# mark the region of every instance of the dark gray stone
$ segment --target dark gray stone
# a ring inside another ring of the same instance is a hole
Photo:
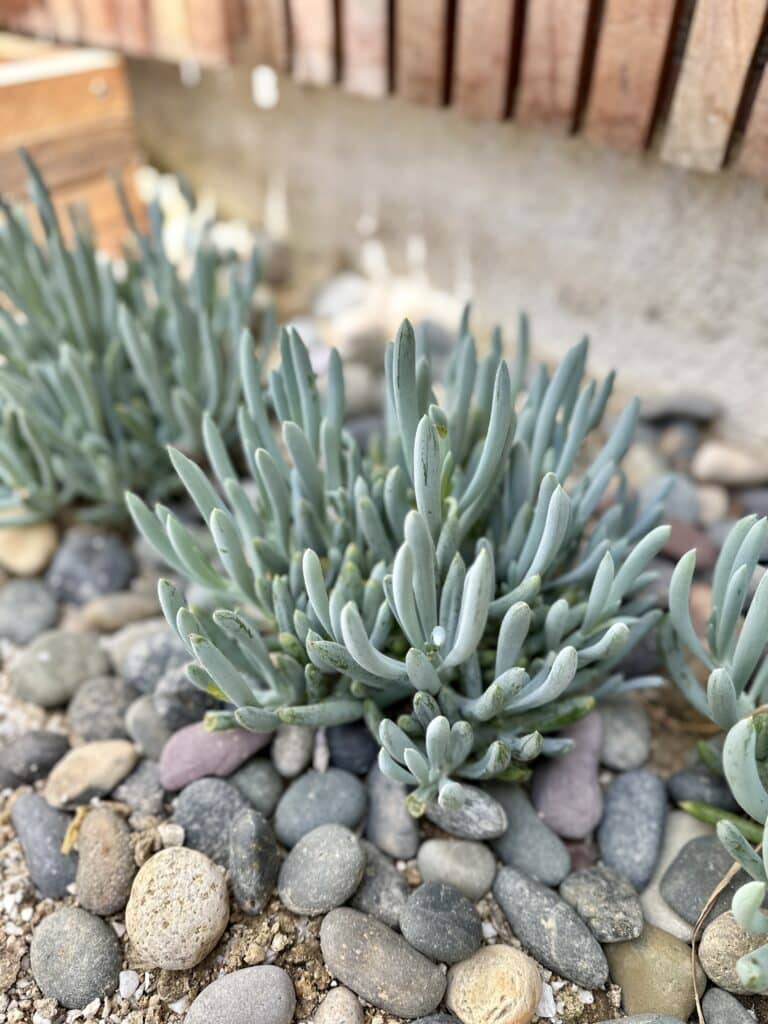
[[[573,907],[601,944],[626,941],[639,937],[643,930],[643,913],[638,895],[630,883],[610,868],[597,866],[572,873],[562,884],[559,891],[562,898]]]
[[[651,1013],[621,1017],[617,1020],[606,1020],[597,1024],[685,1024],[678,1018],[663,1014]],[[753,1020],[750,1024],[754,1024]]]
[[[296,1000],[292,980],[283,969],[273,965],[259,965],[238,970],[222,976],[202,990],[193,1003],[185,1018],[185,1024],[289,1024],[294,1018]]]
[[[284,782],[270,761],[264,758],[253,758],[227,778],[227,781],[236,787],[249,803],[257,810],[267,817],[271,817],[285,786]]]
[[[170,732],[174,732],[186,726],[201,721],[206,711],[217,705],[214,699],[191,683],[186,673],[185,663],[178,665],[172,665],[159,679],[153,693],[153,703],[159,718]]]
[[[629,700],[604,701],[599,710],[603,721],[603,740],[601,754],[601,763],[614,771],[626,771],[641,768],[649,758],[651,749],[651,735],[650,722],[646,711],[638,704]]]
[[[445,831],[460,838],[483,840],[493,839],[500,836],[506,831],[508,824],[505,812],[498,802],[486,792],[472,785],[462,785],[467,798],[464,804],[455,810],[444,809],[435,801],[426,809],[426,818]]]
[[[702,1009],[704,1014],[705,1024],[755,1024],[755,1020],[745,1007],[731,994],[716,988],[709,988],[702,1000]]]
[[[740,491],[738,496],[745,514],[755,514],[759,516],[764,516],[768,515],[768,487],[752,488]]]
[[[238,813],[247,806],[240,792],[221,778],[205,777],[191,783],[182,790],[174,802],[173,820],[185,829],[185,845],[205,854],[217,863],[224,865],[228,863],[230,825]]]
[[[452,964],[468,958],[479,948],[482,942],[482,923],[476,908],[466,897],[453,887],[436,882],[426,882],[412,893],[400,915],[400,929],[405,939],[417,950],[434,961]]]
[[[67,737],[60,734],[44,730],[31,730],[9,741],[0,750],[0,789],[17,787],[45,777],[53,766],[62,758],[69,748]]]
[[[656,423],[677,420],[686,420],[706,426],[719,417],[721,413],[721,404],[710,396],[694,393],[675,392],[644,399],[641,405],[640,416],[643,421]]]
[[[266,817],[258,811],[250,808],[243,808],[232,821],[229,839],[229,868],[234,897],[242,910],[248,914],[259,914],[264,909],[274,890],[280,869],[280,856],[274,832]]]
[[[504,867],[498,871],[492,893],[506,916],[515,935],[526,949],[542,964],[559,975],[587,989],[601,988],[608,980],[608,965],[602,949],[588,928],[571,907],[551,890],[512,868]]]
[[[508,826],[506,832],[492,843],[493,848],[502,862],[549,886],[557,886],[571,870],[571,857],[564,843],[539,817],[523,789],[518,785],[507,783],[494,783],[486,786],[486,790],[499,802],[507,816]]]
[[[374,916],[393,929],[398,926],[401,912],[408,898],[410,891],[407,881],[390,859],[372,844],[364,840],[360,842],[366,859],[364,875],[360,884],[350,901],[350,905],[361,912]]]
[[[137,695],[120,677],[110,676],[100,676],[88,680],[80,686],[68,705],[67,714],[73,731],[84,740],[96,740],[126,737],[125,718],[126,711]]]
[[[679,804],[685,801],[694,801],[713,805],[726,810],[737,811],[738,806],[732,796],[726,781],[710,772],[703,764],[676,772],[667,781],[667,788],[672,801]]]
[[[665,783],[654,773],[644,770],[637,770],[617,776],[608,788],[605,799],[604,816],[598,831],[598,843],[602,861],[630,881],[637,890],[642,891],[651,878],[661,851],[667,814],[667,797]]]
[[[289,852],[281,868],[278,883],[278,891],[283,904],[294,913],[312,916],[325,913],[345,903],[353,894],[362,880],[366,859],[358,839],[348,828],[337,824],[327,824],[320,826],[303,836]]]
[[[158,762],[143,758],[128,777],[114,790],[112,795],[113,799],[126,804],[137,814],[151,816],[156,816],[162,813],[165,796],[159,777]]]
[[[64,907],[44,918],[34,931],[30,949],[30,965],[34,979],[45,996],[56,1000],[68,1009],[82,1009],[94,1000],[110,995],[117,988],[123,957],[122,947],[113,929],[98,917],[78,907]]]
[[[11,579],[0,588],[0,638],[7,640],[19,646],[26,645],[41,632],[54,626],[57,621],[59,612],[56,600],[48,587],[42,581],[34,579]]]
[[[680,473],[669,474],[668,479],[671,483],[671,488],[665,500],[664,511],[666,517],[683,522],[693,524],[698,523],[700,514],[700,502],[698,493],[695,483],[687,476]],[[654,480],[642,487],[640,494],[640,503],[643,508],[647,507],[656,497],[658,493],[658,481]]]
[[[352,909],[343,907],[333,910],[324,918],[320,933],[321,949],[326,966],[331,974],[359,996],[377,1008],[395,1015],[411,1018],[431,1013],[441,1002],[446,986],[446,979],[441,968],[419,953],[401,936],[376,919]]]
[[[90,678],[106,675],[109,668],[108,658],[100,646],[98,637],[91,633],[77,633],[60,630],[52,630],[41,634],[19,654],[10,667],[9,676],[12,689],[20,699],[34,703],[46,708],[55,708],[67,703],[83,682]]]
[[[713,891],[733,865],[732,859],[715,835],[695,837],[685,845],[662,877],[659,889],[665,902],[687,922],[692,925],[696,923]],[[729,910],[734,895],[738,888],[750,879],[741,870],[719,895],[708,916],[710,920]]]
[[[27,793],[16,799],[11,810],[11,821],[19,839],[32,883],[43,896],[59,899],[66,895],[68,886],[74,882],[77,869],[77,855],[73,852],[65,855],[61,851],[61,846],[70,821],[70,815],[51,807],[44,798],[34,793]]]
[[[334,823],[355,829],[363,818],[366,807],[366,792],[360,780],[349,773],[336,769],[330,769],[324,773],[310,770],[291,784],[278,802],[275,817],[275,830],[280,843],[289,848],[296,844],[301,837],[320,825]]]
[[[419,839],[417,823],[407,810],[406,801],[407,792],[404,786],[383,774],[376,763],[371,769],[367,778],[368,804],[368,815],[366,827],[366,836],[375,845],[384,852],[397,859],[408,859],[415,856],[418,849]]]
[[[133,741],[141,754],[155,761],[159,760],[163,749],[172,734],[160,717],[157,711],[151,694],[144,694],[133,701],[126,711],[124,722],[127,734]]]
[[[173,668],[183,667],[191,660],[178,635],[168,627],[167,630],[158,630],[156,624],[149,622],[143,634],[138,635],[122,659],[121,670],[123,677],[128,684],[143,693],[151,693],[164,675]]]
[[[330,765],[360,776],[365,776],[377,759],[379,746],[367,727],[363,723],[356,722],[326,728],[326,737],[330,753]]]
[[[59,601],[81,605],[100,595],[126,589],[135,572],[135,561],[129,548],[114,534],[96,531],[86,527],[73,527],[66,531],[46,573],[46,582]]]

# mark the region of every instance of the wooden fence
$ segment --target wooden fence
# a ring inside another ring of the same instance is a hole
[[[266,63],[310,86],[336,86],[371,99],[394,93],[414,103],[456,107],[469,117],[545,125],[555,132],[582,133],[596,142],[625,150],[657,149],[663,161],[710,173],[730,164],[751,175],[768,179],[768,81],[765,73],[768,0],[0,0],[0,24],[18,31],[122,49],[131,54],[217,66],[235,60],[243,43],[250,59]]]

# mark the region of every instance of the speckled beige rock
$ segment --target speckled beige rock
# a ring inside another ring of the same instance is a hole
[[[449,970],[446,1005],[465,1024],[487,1024],[490,1020],[496,1024],[529,1024],[535,1013],[541,994],[541,982],[538,969],[534,961],[518,950],[506,945],[496,945],[482,948],[470,958],[455,965]]]
[[[224,871],[202,853],[182,846],[162,850],[150,858],[140,869],[134,881],[126,910],[125,920],[128,936],[136,954],[146,965],[169,970],[183,970],[192,968],[202,961],[215,946],[226,928],[229,917],[229,901]]]
[[[117,739],[91,742],[70,750],[54,767],[45,786],[44,797],[53,806],[59,808],[87,803],[94,797],[107,795],[131,772],[136,763],[137,755],[133,742]]]
[[[362,1007],[357,997],[350,990],[343,986],[338,986],[327,993],[312,1019],[313,1024],[363,1024],[364,1016]]]
[[[58,532],[50,522],[26,526],[0,527],[0,567],[17,576],[31,576],[38,575],[46,568],[56,549],[58,541]]]
[[[88,812],[80,827],[78,835],[78,866],[75,884],[78,903],[87,910],[104,917],[117,913],[125,907],[136,871],[136,865],[130,838],[130,831],[125,822],[107,807],[97,807]]]
[[[627,942],[607,944],[604,948],[609,963],[612,980],[622,988],[622,1005],[627,1014],[659,1014],[687,1020],[695,1006],[694,984],[691,969],[691,950],[687,944],[662,930],[646,924],[643,934],[637,939]],[[706,980],[703,970],[696,962],[696,984],[699,991],[703,992]]]
[[[720,915],[708,925],[702,936],[699,948],[699,959],[704,970],[709,979],[720,988],[735,994],[748,994],[748,990],[742,986],[736,968],[737,961],[746,954],[765,944],[765,935],[752,935],[744,930],[736,921],[731,911]]]

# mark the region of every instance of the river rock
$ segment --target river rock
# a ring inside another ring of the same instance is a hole
[[[283,904],[296,914],[311,916],[324,913],[347,902],[361,882],[365,866],[365,855],[356,836],[348,828],[335,824],[322,825],[303,836],[291,849],[280,870],[278,889]]]
[[[186,673],[186,666],[172,665],[161,677],[157,683],[151,698],[159,718],[171,733],[201,721],[206,711],[216,706],[215,700],[203,691],[192,685]]]
[[[76,890],[78,903],[85,909],[104,917],[119,913],[127,903],[136,869],[129,829],[123,820],[107,807],[98,807],[88,812],[79,829],[78,838],[79,861],[76,878]]]
[[[317,1010],[312,1020],[312,1024],[364,1024],[364,1016],[362,1007],[358,999],[350,990],[343,986],[339,986],[329,990]]]
[[[688,420],[706,427],[720,416],[722,409],[720,403],[710,396],[698,393],[673,392],[644,399],[641,406],[640,415],[643,420],[650,422],[663,422],[671,420]]]
[[[99,918],[77,907],[64,907],[44,918],[34,931],[30,949],[30,965],[33,977],[44,995],[55,1000],[70,1009],[82,1009],[93,1001],[109,996],[117,987],[123,956],[122,947],[113,929]]]
[[[571,857],[564,843],[536,812],[522,786],[506,783],[493,783],[485,788],[500,804],[507,815],[508,827],[502,836],[493,841],[493,848],[502,862],[549,886],[557,886],[571,870]]]
[[[81,605],[98,595],[126,589],[135,572],[135,563],[131,552],[116,535],[85,527],[75,526],[66,531],[46,573],[46,582],[59,601]]]
[[[276,839],[272,827],[264,815],[252,808],[244,808],[233,819],[229,836],[229,870],[235,899],[244,912],[251,915],[261,913],[270,899],[276,885],[280,868],[280,857]]]
[[[699,822],[690,815],[678,809],[669,812],[661,854],[653,876],[640,898],[644,916],[647,922],[673,935],[684,942],[689,942],[692,936],[692,926],[672,909],[663,898],[660,891],[661,882],[669,866],[673,863],[681,849],[694,837],[713,834],[712,826]]]
[[[476,901],[486,895],[492,886],[496,871],[496,861],[491,851],[482,843],[469,840],[447,839],[428,839],[419,848],[417,860],[423,882],[441,882],[456,888],[471,900]]]
[[[591,833],[601,820],[603,808],[602,792],[598,782],[598,766],[603,737],[602,720],[598,713],[594,712],[563,731],[563,735],[574,740],[575,745],[570,752],[542,763],[534,773],[532,792],[534,806],[545,823],[560,836],[567,839],[583,839]]]
[[[247,806],[238,790],[222,779],[208,777],[199,779],[185,787],[174,802],[173,821],[184,829],[186,845],[204,853],[218,864],[227,866],[229,851],[229,829],[236,816]]]
[[[164,674],[172,668],[181,668],[190,661],[190,656],[179,637],[164,620],[149,620],[126,628],[114,637],[112,643],[113,657],[120,673],[129,685],[144,693],[151,693]]]
[[[267,817],[271,817],[284,789],[284,782],[270,761],[265,758],[253,758],[227,778],[227,781],[234,786],[253,807]]]
[[[702,1009],[704,1014],[705,1024],[755,1024],[754,1019],[747,1009],[733,995],[716,988],[709,988],[702,1000]]]
[[[726,911],[711,921],[702,934],[698,952],[701,965],[711,982],[727,992],[738,994],[748,994],[748,990],[742,984],[736,969],[737,960],[764,945],[766,941],[765,935],[751,934],[743,929],[735,919],[731,911]]]
[[[161,814],[164,802],[165,794],[159,780],[159,769],[156,762],[148,759],[142,759],[131,773],[113,792],[112,797],[117,801],[128,805],[134,813],[143,816],[156,816]]]
[[[160,717],[155,707],[152,695],[146,694],[137,698],[131,703],[126,711],[124,721],[126,732],[134,742],[138,751],[145,756],[158,762],[165,746],[172,734]]]
[[[72,749],[55,765],[48,778],[44,791],[45,797],[53,807],[69,807],[87,803],[93,798],[109,794],[134,768],[137,758],[133,744],[126,740],[114,739],[87,743]]]
[[[379,746],[367,726],[359,722],[355,722],[326,728],[326,736],[329,748],[331,765],[356,775],[365,776],[369,771],[377,759]]]
[[[643,930],[643,917],[641,905],[636,892],[629,882],[610,868],[599,866],[572,873],[560,886],[560,896],[577,911],[601,944],[630,940],[639,937]]]
[[[72,730],[82,739],[91,741],[126,737],[125,714],[136,695],[119,677],[109,676],[98,676],[83,683],[69,702],[67,713]]]
[[[268,744],[272,733],[258,733],[240,729],[217,731],[207,731],[201,722],[187,727],[173,734],[163,749],[159,762],[161,779],[164,788],[170,791],[176,791],[205,776],[228,776],[252,756]]]
[[[647,923],[643,935],[632,941],[607,945],[606,951],[613,981],[622,987],[624,1009],[630,1014],[654,1013],[676,1017],[686,1021],[694,1008],[694,981],[691,969],[691,951],[688,945]],[[700,992],[705,984],[704,972],[696,961],[696,983]]]
[[[55,625],[59,612],[57,601],[50,590],[42,581],[34,579],[11,579],[0,588],[0,638],[7,640],[19,646],[27,645],[39,634]]]
[[[55,526],[49,522],[19,526],[1,526],[0,531],[0,567],[15,576],[36,576],[44,570],[56,550],[58,542],[58,533]]]
[[[65,735],[44,730],[31,730],[11,739],[0,750],[0,789],[8,788],[12,789],[35,781],[46,776],[53,765],[63,757],[70,746]]]
[[[704,483],[719,483],[729,487],[753,487],[765,484],[768,480],[768,460],[763,453],[754,453],[727,442],[715,439],[708,439],[702,444],[692,463],[692,471],[695,478]]]
[[[367,778],[368,804],[368,815],[366,827],[366,836],[371,842],[385,853],[397,859],[409,859],[415,856],[419,845],[418,825],[407,809],[406,802],[407,791],[403,785],[389,778],[380,771],[378,765],[373,765]]]
[[[350,905],[361,912],[374,916],[392,928],[398,927],[401,913],[407,901],[410,891],[407,881],[390,859],[371,843],[364,840],[360,842],[365,856],[365,870],[359,886],[350,901]]]
[[[457,1015],[463,1024],[528,1024],[533,1019],[541,996],[541,981],[536,964],[522,952],[507,945],[498,944],[480,949],[473,956],[454,966],[449,970],[446,1000],[447,1007]]]
[[[125,920],[128,936],[138,956],[150,966],[173,971],[190,969],[200,963],[216,945],[227,926],[229,915],[229,902],[224,872],[199,851],[179,846],[159,851],[143,865],[135,878],[126,910]]]
[[[404,938],[376,919],[349,908],[336,908],[324,918],[320,933],[321,949],[326,966],[331,974],[362,998],[385,1012],[410,1018],[430,1013],[438,1006],[444,994],[446,981],[441,969],[411,947]]]
[[[509,922],[515,935],[539,962],[561,976],[587,989],[603,987],[608,977],[608,966],[602,950],[593,935],[571,907],[549,889],[512,868],[502,867],[498,873],[492,891]]]
[[[61,852],[62,843],[70,822],[68,815],[51,807],[40,795],[30,792],[18,797],[13,803],[11,810],[11,822],[20,842],[28,872],[35,887],[43,896],[57,899],[65,897],[69,885],[74,882],[77,868],[77,854],[71,853],[65,854]]]
[[[723,809],[737,811],[738,807],[724,778],[714,775],[703,765],[696,766],[678,771],[667,780],[669,796],[674,803],[679,804],[685,801],[692,801],[710,804]]]
[[[158,615],[159,609],[158,600],[155,592],[127,591],[118,591],[97,596],[88,601],[81,609],[81,620],[86,627],[101,633],[113,633],[127,625]]]
[[[438,882],[426,882],[412,893],[400,915],[400,929],[405,939],[416,949],[433,960],[450,964],[467,959],[480,947],[482,940],[482,925],[480,917],[473,904],[456,889]]]
[[[733,860],[722,845],[716,835],[707,835],[693,839],[682,848],[661,879],[660,890],[662,897],[673,910],[691,925],[695,924],[713,892],[733,865]],[[729,909],[737,888],[749,879],[744,872],[739,872],[718,896],[708,915],[709,921]]]
[[[298,777],[308,766],[312,759],[315,733],[313,729],[298,725],[283,724],[276,730],[271,747],[271,753],[272,763],[282,777],[289,780]]]
[[[198,995],[185,1018],[185,1024],[290,1024],[294,1017],[296,1002],[293,984],[289,976],[282,968],[272,965],[259,965],[238,970],[221,976]]]
[[[605,811],[598,833],[598,841],[602,861],[626,878],[638,889],[644,888],[652,875],[660,854],[667,814],[667,797],[664,782],[654,773],[642,769],[618,775],[609,787],[605,800]]]
[[[484,840],[497,838],[505,832],[508,826],[506,814],[498,801],[484,791],[474,786],[464,784],[462,787],[466,797],[465,802],[457,809],[444,809],[436,800],[427,807],[426,818],[449,834],[465,839]]]
[[[602,704],[600,710],[603,726],[603,738],[600,758],[603,765],[615,771],[626,771],[639,768],[649,759],[651,748],[651,735],[650,722],[647,712],[638,704],[629,700],[612,700]]]
[[[330,769],[323,773],[311,770],[293,782],[284,793],[277,806],[275,817],[275,831],[280,843],[289,848],[296,844],[302,836],[322,824],[341,824],[352,830],[357,827],[365,814],[366,804],[366,794],[362,783],[355,776],[337,769]]]
[[[108,670],[108,660],[95,634],[66,632],[61,630],[51,630],[40,635],[14,660],[9,670],[9,677],[12,688],[17,697],[45,708],[54,708],[66,704],[85,680],[106,674]]]

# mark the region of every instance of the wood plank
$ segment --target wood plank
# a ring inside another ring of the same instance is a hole
[[[586,134],[595,141],[608,144],[624,150],[638,150],[645,147],[649,139],[676,10],[677,0],[607,0],[603,12],[585,123]]]
[[[139,56],[146,56],[152,53],[152,38],[150,0],[117,0],[117,9],[118,31],[121,49],[129,54]]]
[[[268,65],[279,71],[287,71],[289,67],[288,30],[286,0],[246,0],[244,13],[246,24],[246,31],[255,63]]]
[[[710,172],[717,171],[723,163],[747,76],[766,14],[766,0],[699,0],[695,8],[682,68],[677,84],[661,150],[662,159],[679,166]]]
[[[48,7],[52,18],[55,35],[59,39],[66,42],[77,41],[80,37],[80,29],[81,21],[79,7],[77,0],[48,0]]]
[[[219,66],[230,63],[233,58],[235,38],[241,26],[239,0],[217,0],[213,3],[209,0],[187,0],[187,7],[192,48],[196,59],[202,64],[212,66]]]
[[[116,0],[87,0],[80,5],[81,25],[81,35],[83,40],[92,45],[110,48],[119,46],[119,31],[117,5]]]
[[[591,6],[590,0],[529,0],[526,9],[520,73],[514,115],[524,124],[544,123],[565,131],[572,130],[575,121],[584,51]]]
[[[456,44],[451,103],[468,115],[484,119],[500,119],[506,117],[510,77],[510,63],[515,19],[518,6],[515,0],[459,0],[456,17]]]
[[[753,103],[736,163],[737,168],[744,173],[768,181],[768,77],[764,68]]]
[[[346,90],[359,95],[376,98],[386,94],[389,89],[389,0],[342,0],[341,14],[342,58],[342,80]]]
[[[290,12],[293,50],[292,57],[292,75],[301,84],[320,86],[331,84],[336,80],[335,35],[335,20],[333,0],[290,0]]]
[[[438,106],[445,101],[447,66],[448,0],[419,0],[418,3],[401,2],[396,5],[395,22],[395,68],[396,90],[398,94],[415,103]]]
[[[178,62],[192,58],[190,33],[186,0],[151,0],[151,17],[152,51],[154,56],[169,61]]]

